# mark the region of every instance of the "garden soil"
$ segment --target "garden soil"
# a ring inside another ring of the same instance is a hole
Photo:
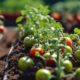
[[[16,34],[17,34],[15,29],[11,29],[7,28],[7,32],[3,34],[5,35],[3,37],[0,41],[0,80],[2,80],[2,77],[4,73],[4,70],[6,62],[6,58],[11,46],[14,41],[15,43],[16,38]]]

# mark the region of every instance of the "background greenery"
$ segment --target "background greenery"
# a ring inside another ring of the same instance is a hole
[[[44,3],[44,4],[49,5],[49,6],[52,11],[56,10],[61,11],[66,9],[66,10],[70,12],[71,11],[75,11],[73,10],[80,11],[80,0],[0,0],[0,12],[10,12],[8,13],[12,12],[16,12],[22,10],[24,7],[24,5],[28,5],[26,4],[33,6],[31,5],[37,6]]]
[[[0,12],[10,12],[8,13],[12,12],[16,12],[22,10],[26,4],[31,5],[35,5],[36,6],[40,4],[42,2],[39,0],[0,0]]]

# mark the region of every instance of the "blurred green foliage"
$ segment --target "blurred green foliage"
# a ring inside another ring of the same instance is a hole
[[[43,0],[45,3],[46,4],[51,6],[52,5],[60,1],[66,1],[64,0]]]
[[[23,9],[25,5],[32,5],[30,6],[34,5],[36,6],[40,4],[41,4],[41,0],[0,0],[0,11],[5,12],[15,12],[19,11]]]
[[[71,1],[80,1],[80,0],[41,0],[45,2],[45,4],[46,4],[50,6],[58,2],[62,2]]]
[[[64,2],[59,2],[55,4],[51,7],[51,11],[54,11],[65,12],[73,14],[71,13],[75,12],[80,13],[80,0],[78,0],[74,1],[76,0],[70,1],[69,0],[67,1],[63,3]]]

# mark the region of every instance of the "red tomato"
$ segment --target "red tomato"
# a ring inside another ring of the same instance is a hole
[[[72,40],[68,37],[66,37],[66,44],[71,47],[72,47]]]
[[[61,48],[62,55],[64,52],[64,48]]]
[[[79,23],[80,21],[80,15],[77,15],[76,18]]]
[[[56,20],[60,20],[61,18],[61,16],[59,12],[54,12],[51,14],[51,18],[52,17]]]
[[[40,55],[43,55],[44,54],[44,50],[43,49],[39,47],[37,48],[33,47],[32,49],[31,47],[30,53],[31,57],[35,57],[36,52],[39,52]]]
[[[46,65],[49,66],[55,65],[55,61],[53,59],[49,59],[47,60],[46,61]]]
[[[74,20],[73,16],[69,16],[71,15],[67,16],[67,22],[71,22],[70,23],[74,21]]]
[[[5,29],[4,26],[0,26],[0,32],[3,33]]]

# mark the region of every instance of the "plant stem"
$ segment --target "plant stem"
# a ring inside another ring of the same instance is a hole
[[[57,49],[57,70],[58,68],[57,73],[57,80],[60,80],[61,79],[60,74],[61,76],[61,67],[60,56],[59,49]]]

